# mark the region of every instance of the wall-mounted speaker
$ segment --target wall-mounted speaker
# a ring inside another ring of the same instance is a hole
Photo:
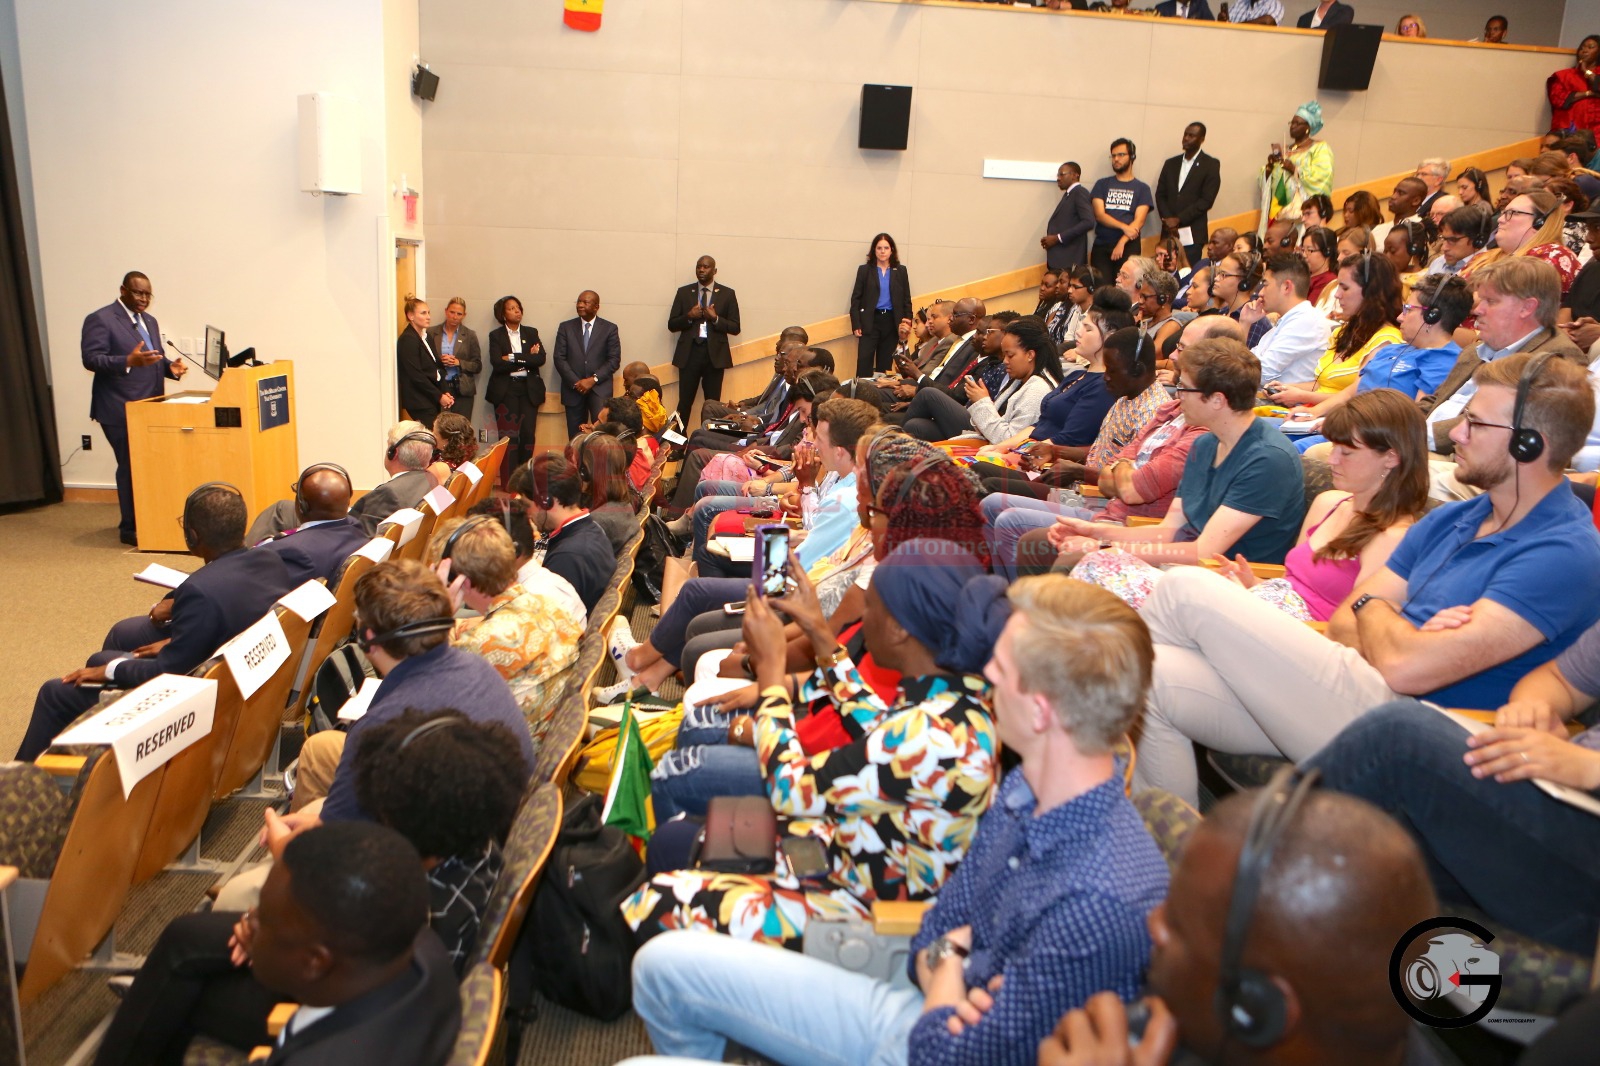
[[[1385,29],[1381,25],[1346,24],[1329,28],[1324,37],[1318,85],[1320,89],[1343,91],[1363,91],[1368,90],[1377,52]]]
[[[423,100],[428,101],[434,100],[440,80],[438,76],[422,65],[418,65],[414,73],[412,83],[412,91],[414,95]]]
[[[862,88],[858,148],[904,151],[907,147],[912,91],[911,86],[864,84]]]

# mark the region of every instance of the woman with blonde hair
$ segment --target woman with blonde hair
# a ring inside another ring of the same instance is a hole
[[[1408,13],[1402,15],[1398,20],[1395,32],[1397,36],[1423,39],[1429,37],[1422,19],[1414,14]]]
[[[1579,260],[1564,243],[1564,226],[1567,212],[1562,200],[1544,189],[1534,188],[1514,196],[1501,212],[1496,232],[1497,247],[1476,259],[1465,273],[1471,275],[1488,263],[1516,256],[1526,256],[1545,260],[1555,267],[1560,277],[1563,297],[1569,291],[1580,268]]]

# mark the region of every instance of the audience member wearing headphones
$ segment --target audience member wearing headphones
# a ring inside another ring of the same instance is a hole
[[[1115,587],[1117,572],[1143,561],[1158,566],[1174,563],[1195,563],[1218,554],[1242,553],[1256,561],[1280,563],[1295,540],[1305,511],[1302,467],[1299,455],[1275,427],[1252,413],[1260,374],[1255,356],[1239,341],[1213,335],[1183,350],[1177,390],[1185,422],[1210,430],[1192,443],[1176,493],[1160,525],[1127,527],[1063,516],[1050,529],[1027,532],[1017,546],[1023,572],[1043,568],[1070,569],[1082,553],[1091,553],[1098,580]],[[1117,552],[1095,552],[1112,546]]]
[[[351,508],[350,513],[359,520],[368,537],[375,535],[379,524],[397,510],[417,506],[437,482],[427,471],[428,466],[438,459],[437,442],[431,431],[417,421],[402,421],[391,427],[386,436],[384,467],[390,478],[362,496]]]
[[[1517,680],[1565,650],[1600,617],[1600,601],[1572,593],[1572,576],[1600,573],[1600,534],[1561,473],[1593,424],[1596,400],[1583,370],[1560,358],[1514,355],[1480,367],[1465,418],[1455,427],[1457,478],[1484,491],[1478,498],[1435,508],[1412,526],[1383,567],[1359,582],[1331,616],[1325,637],[1253,597],[1232,594],[1227,579],[1198,567],[1174,567],[1157,586],[1142,611],[1158,647],[1155,680],[1139,743],[1135,786],[1166,788],[1193,803],[1198,798],[1193,740],[1219,751],[1309,758],[1367,710],[1408,694],[1449,707],[1492,709],[1504,704]]]
[[[186,499],[181,520],[186,547],[203,564],[145,617],[125,619],[110,628],[102,649],[90,656],[85,667],[44,683],[37,694],[30,722],[15,758],[30,762],[43,752],[59,733],[98,702],[100,687],[110,684],[129,690],[164,673],[185,674],[212,656],[221,645],[264,616],[283,595],[297,586],[279,553],[246,551],[243,539],[247,517],[245,502],[236,487],[213,481],[195,488]]]
[[[1130,1050],[1130,1011],[1113,991],[1095,994],[1084,1008],[1067,1013],[1038,1050],[1037,1066],[1132,1062],[1147,1066],[1195,1062],[1338,1066],[1351,1063],[1428,1066],[1439,1062],[1427,1040],[1395,1003],[1388,976],[1394,946],[1412,926],[1439,913],[1422,858],[1399,825],[1365,802],[1327,790],[1306,791],[1311,783],[1282,775],[1260,792],[1236,794],[1221,801],[1191,835],[1173,874],[1169,896],[1150,916],[1151,952],[1143,1033]]]
[[[1429,273],[1465,274],[1470,271],[1495,235],[1496,221],[1492,210],[1487,203],[1475,203],[1452,210],[1441,222],[1439,228],[1439,254],[1428,264]]]
[[[1298,249],[1308,269],[1309,283],[1307,297],[1313,304],[1317,304],[1326,286],[1336,280],[1336,274],[1333,268],[1338,258],[1337,237],[1334,231],[1322,224],[1305,229]]]
[[[1238,320],[1248,329],[1269,314],[1275,316],[1274,324],[1252,349],[1261,365],[1262,381],[1309,381],[1315,374],[1317,365],[1327,352],[1333,325],[1310,301],[1311,273],[1304,259],[1295,253],[1279,251],[1269,256],[1265,263],[1261,291],[1245,307]]]
[[[567,579],[545,569],[535,557],[538,536],[533,526],[529,504],[521,498],[501,496],[483,500],[472,508],[468,515],[490,515],[499,518],[511,537],[516,555],[516,584],[539,595],[553,598],[561,604],[561,612],[582,616],[586,614],[581,600]]]
[[[448,485],[461,465],[477,458],[478,446],[475,427],[469,419],[454,411],[445,411],[436,416],[428,428],[436,440],[437,456],[427,469],[436,484]]]
[[[1310,377],[1289,382],[1263,374],[1263,391],[1272,403],[1286,405],[1315,404],[1342,390],[1354,387],[1361,368],[1378,348],[1403,341],[1397,323],[1404,304],[1399,277],[1392,263],[1381,255],[1365,254],[1343,258],[1339,264],[1339,288],[1336,300],[1345,320],[1332,334]]]
[[[634,1003],[659,1054],[719,1061],[730,1038],[776,1062],[979,1063],[1013,1066],[1031,1062],[1060,1015],[1106,989],[1117,999],[1137,996],[1169,870],[1125,792],[1111,749],[1137,718],[1151,666],[1149,637],[1135,612],[1102,591],[1054,575],[1018,583],[1008,591],[1014,608],[983,671],[993,686],[994,732],[1022,764],[1007,774],[971,837],[965,858],[944,886],[912,942],[915,987],[901,988],[795,953],[692,932],[667,932],[646,943],[634,959]],[[774,713],[761,719],[761,748],[784,773],[804,769],[794,752],[787,700],[773,686],[768,699]],[[879,570],[874,588],[895,568],[896,555]],[[803,796],[774,792],[793,808]]]
[[[1542,188],[1532,188],[1517,195],[1500,211],[1495,236],[1496,247],[1480,260],[1479,266],[1518,257],[1525,257],[1548,263],[1557,271],[1562,295],[1568,292],[1580,268],[1579,257],[1564,244],[1564,227],[1567,211],[1565,204],[1552,193]]]
[[[295,526],[257,545],[262,550],[277,552],[283,559],[295,585],[322,578],[332,590],[336,585],[336,576],[347,559],[370,538],[359,520],[349,514],[352,491],[350,475],[339,464],[319,463],[306,468],[294,485]]]
[[[584,506],[583,486],[577,467],[560,453],[546,450],[513,472],[509,488],[529,503],[531,520],[541,537],[543,567],[570,582],[589,613],[599,601],[616,568],[616,555],[606,535]]]
[[[517,584],[516,548],[500,513],[448,520],[439,525],[427,549],[426,560],[446,585],[456,609],[469,608],[476,616],[459,619],[450,634],[451,645],[479,656],[492,665],[506,681],[534,736],[536,751],[555,708],[550,697],[558,680],[577,659],[579,639],[588,621],[580,603],[573,598],[529,589]]]
[[[566,448],[566,457],[576,471],[580,481],[580,498],[594,520],[605,534],[615,557],[620,557],[630,540],[639,532],[639,518],[633,507],[628,470],[633,455],[618,438],[596,429],[577,434]]]
[[[344,732],[324,730],[308,737],[302,749],[290,815],[276,822],[269,810],[268,830],[295,832],[314,822],[372,818],[357,798],[354,763],[362,735],[408,710],[461,709],[472,721],[502,724],[515,735],[527,772],[531,773],[535,755],[527,724],[503,676],[482,657],[450,645],[449,637],[455,625],[452,596],[436,573],[417,561],[391,560],[374,566],[355,583],[356,636],[382,681],[365,714]],[[325,797],[319,808],[312,801]]]
[[[508,835],[524,790],[525,777],[513,738],[501,726],[470,722],[457,710],[408,712],[366,732],[356,765],[358,797],[376,821],[402,835],[420,854],[427,881],[429,926],[444,946],[459,979],[477,946],[481,921],[503,864],[499,843]],[[182,915],[168,924],[131,984],[101,1044],[95,1066],[129,1066],[182,1061],[186,1046],[197,1033],[244,1051],[268,1042],[267,1017],[281,997],[258,981],[250,966],[254,937],[247,913],[212,910]]]

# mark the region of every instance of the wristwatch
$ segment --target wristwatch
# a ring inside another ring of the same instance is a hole
[[[954,956],[966,960],[970,955],[970,950],[942,935],[932,942],[927,949],[926,963],[930,971],[938,968],[945,959]]]
[[[837,644],[829,653],[815,656],[815,661],[818,668],[824,670],[831,669],[848,657],[848,651],[845,645]]]

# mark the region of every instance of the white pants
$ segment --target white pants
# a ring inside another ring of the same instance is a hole
[[[1352,649],[1331,640],[1204,567],[1179,566],[1169,569],[1141,610],[1156,645],[1153,683],[1137,746],[1134,788],[1164,788],[1193,805],[1198,803],[1198,779],[1192,741],[1229,754],[1284,755],[1298,762],[1314,754],[1356,717],[1396,697],[1377,670]]]

